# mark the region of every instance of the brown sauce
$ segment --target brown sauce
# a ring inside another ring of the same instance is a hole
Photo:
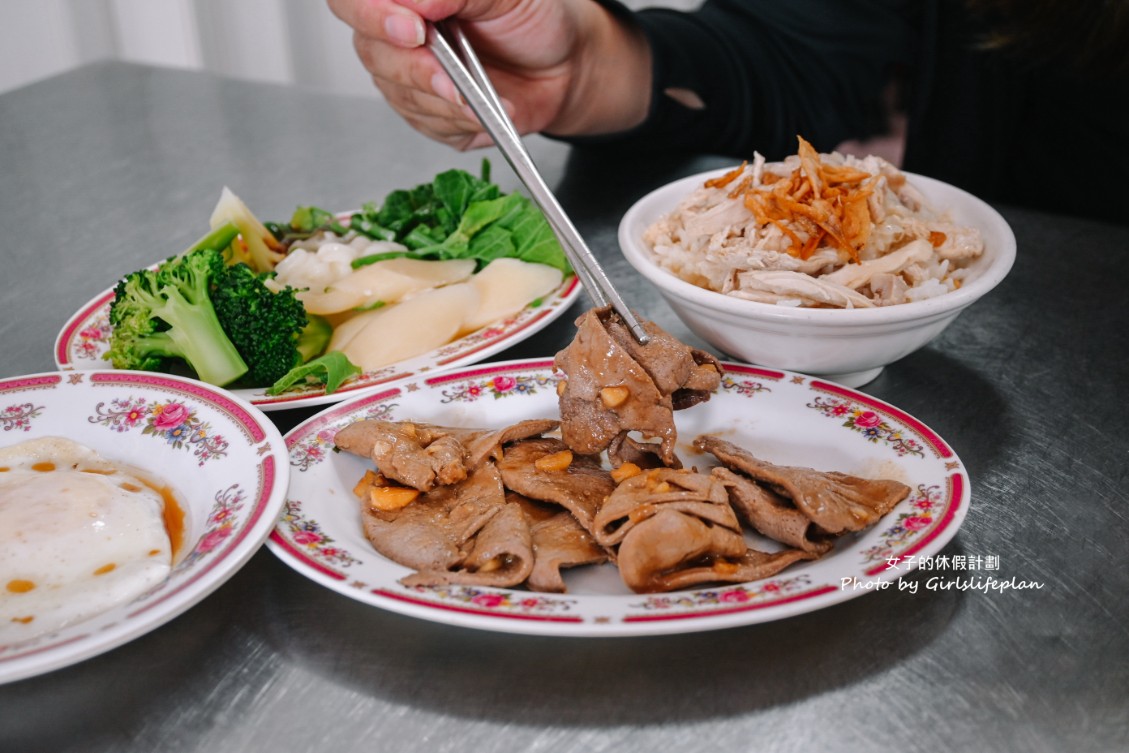
[[[141,472],[133,468],[125,469],[144,485],[159,495],[163,502],[163,522],[170,541],[174,561],[184,542],[186,525],[184,509],[171,487],[149,479]],[[56,470],[55,464],[50,462],[41,462],[31,466],[32,470],[43,472]],[[123,481],[118,485],[124,490],[135,493],[142,491],[142,487],[128,481]],[[82,469],[83,472],[109,476],[117,473],[117,469]]]

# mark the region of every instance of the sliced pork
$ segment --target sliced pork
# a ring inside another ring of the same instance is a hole
[[[712,581],[713,564],[742,557],[748,549],[739,522],[729,505],[725,489],[720,482],[710,476],[685,470],[661,468],[643,472],[621,482],[596,516],[596,538],[602,545],[616,548],[616,559],[623,582],[636,593],[663,592],[677,587],[676,582],[688,584]]]
[[[823,532],[830,534],[858,531],[870,526],[908,496],[911,488],[897,481],[886,479],[873,480],[836,472],[824,472],[802,467],[778,466],[759,459],[740,447],[712,435],[703,435],[694,440],[695,448],[713,454],[726,467],[749,477],[787,498]]]
[[[634,591],[640,593],[662,592],[710,583],[742,582],[771,576],[798,560],[815,558],[816,554],[793,549],[770,553],[752,550],[748,546],[723,484],[713,476],[684,470],[654,469],[624,480],[597,514],[597,541],[616,548],[616,559],[623,581]]]
[[[415,422],[390,422],[370,419],[354,422],[337,432],[335,440],[337,448],[371,459],[385,477],[421,491],[429,491],[435,487],[460,482],[485,460],[499,451],[503,444],[530,436],[537,436],[557,428],[559,421],[547,419],[526,420],[500,430],[450,428]]]
[[[407,586],[461,584],[506,587],[520,585],[530,576],[534,561],[532,535],[521,506],[506,499],[500,476],[493,464],[487,463],[472,471],[462,482],[436,487],[431,491],[411,496],[416,490],[393,487],[409,494],[409,501],[397,507],[378,504],[380,484],[358,485],[358,492],[362,499],[362,516],[365,534],[376,550],[390,559],[416,571],[400,581]]]
[[[731,506],[741,520],[755,530],[767,537],[791,547],[816,554],[824,554],[834,545],[832,539],[818,530],[811,520],[786,498],[742,475],[721,467],[713,468],[712,473],[727,489]]]
[[[571,369],[562,398],[562,438],[543,436],[559,425],[554,419],[527,420],[498,430],[441,427],[419,422],[359,421],[338,431],[337,447],[372,459],[376,464],[356,486],[365,534],[378,552],[414,571],[400,581],[407,586],[473,585],[564,592],[562,569],[611,561],[616,565],[625,584],[638,594],[723,583],[741,583],[770,577],[797,561],[816,559],[831,550],[835,536],[871,526],[910,493],[903,483],[772,464],[715,435],[698,436],[695,449],[714,455],[721,464],[705,473],[673,466],[674,425],[660,426],[678,407],[708,398],[721,376],[711,362],[656,336],[654,345],[668,349],[663,358],[686,357],[681,367],[643,368],[649,352],[632,341],[621,321],[604,322],[591,311],[580,320],[583,335],[558,356],[558,362]],[[746,526],[784,546],[774,553],[749,548]],[[623,387],[629,395],[605,405],[603,390]],[[595,400],[584,401],[569,390],[594,390]],[[617,413],[633,394],[650,396]],[[607,430],[597,437],[585,432],[594,428]],[[594,366],[601,351],[606,355],[603,366]],[[615,470],[606,469],[603,449]]]
[[[646,471],[621,482],[600,509],[595,520],[595,534],[598,541],[605,546],[612,547],[620,545],[631,529],[662,510],[670,510],[690,515],[740,534],[740,523],[729,504],[726,489],[720,481],[710,476],[682,469],[660,469]]]
[[[476,467],[489,458],[499,457],[504,446],[528,438],[541,436],[558,428],[559,421],[552,419],[528,419],[496,431],[471,431],[462,440],[467,453],[467,462],[470,467]]]
[[[718,580],[713,565],[742,557],[748,549],[741,532],[713,525],[695,516],[669,509],[659,511],[631,527],[619,545],[617,561],[623,582],[637,593],[662,592]]]
[[[597,543],[592,535],[584,529],[572,514],[557,505],[540,503],[513,492],[507,492],[507,498],[519,505],[530,528],[533,552],[533,566],[525,585],[532,591],[562,593],[567,590],[561,574],[562,569],[591,564],[601,564],[608,560],[607,551]]]
[[[363,420],[349,425],[336,432],[335,443],[338,448],[373,460],[384,476],[421,491],[428,491],[438,485],[454,484],[467,478],[463,447],[448,429],[422,423]]]
[[[661,443],[639,441],[627,434],[621,434],[613,440],[607,449],[609,457],[615,458],[617,467],[629,462],[641,469],[648,469],[660,467],[666,467],[661,456]]]
[[[651,340],[640,346],[620,317],[609,307],[589,310],[577,320],[577,334],[569,346],[557,354],[554,365],[567,376],[560,398],[561,430],[564,441],[573,451],[583,455],[595,455],[610,449],[609,460],[617,466],[626,461],[614,453],[623,444],[621,438],[630,432],[639,432],[645,441],[657,440],[654,452],[665,466],[680,467],[681,463],[675,454],[676,431],[673,412],[707,400],[720,383],[721,366],[714,356],[685,345],[650,321],[642,323]]]
[[[569,511],[586,531],[594,532],[596,515],[604,501],[615,489],[616,485],[608,471],[603,468],[599,456],[585,456],[574,453],[558,438],[538,438],[520,441],[507,447],[497,465],[506,488],[535,500],[553,503]]]

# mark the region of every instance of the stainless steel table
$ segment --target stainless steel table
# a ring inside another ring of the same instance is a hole
[[[1129,228],[1000,207],[1019,238],[1018,264],[997,291],[964,314],[936,343],[890,367],[865,390],[921,418],[954,445],[973,478],[972,512],[946,553],[999,557],[999,577],[1042,582],[1040,591],[881,591],[805,616],[741,629],[646,639],[558,639],[491,634],[418,621],[359,604],[307,581],[264,550],[216,593],[169,624],[118,649],[68,668],[0,687],[0,749],[3,753],[169,751],[709,751],[1102,751],[1129,750],[1129,410]],[[476,169],[482,154],[456,154],[413,133],[383,103],[124,64],[98,64],[0,96],[0,377],[53,370],[52,341],[68,315],[122,274],[187,244],[225,183],[265,217],[283,218],[300,202],[342,208],[430,178],[444,167]],[[535,137],[532,152],[627,299],[680,338],[695,340],[618,255],[614,234],[621,212],[651,187],[725,161],[677,155],[649,158],[581,151]],[[571,314],[500,358],[552,355],[572,337]],[[496,153],[487,151],[505,188],[517,185]],[[309,414],[296,411],[272,414],[284,431]]]

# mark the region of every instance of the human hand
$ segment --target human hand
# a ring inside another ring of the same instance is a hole
[[[354,29],[354,42],[359,57],[388,101],[413,127],[432,138],[463,150],[489,145],[491,140],[430,51],[424,45],[424,21],[458,17],[516,126],[521,133],[546,131],[562,136],[623,130],[641,121],[647,110],[649,87],[639,87],[640,76],[650,77],[650,58],[641,34],[621,24],[593,0],[328,0],[333,12]],[[608,78],[624,82],[626,91],[608,83]]]

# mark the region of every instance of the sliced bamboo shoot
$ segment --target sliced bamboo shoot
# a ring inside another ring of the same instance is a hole
[[[481,301],[477,310],[469,313],[464,323],[466,332],[473,331],[517,313],[531,302],[548,294],[561,284],[563,273],[557,268],[543,264],[526,262],[512,258],[500,258],[491,262],[470,280],[479,292]]]
[[[389,364],[423,354],[450,342],[463,328],[463,322],[466,312],[477,310],[479,298],[476,288],[469,283],[457,283],[424,292],[390,306],[357,315],[336,328],[329,350],[342,350],[350,361],[366,371],[373,371]]]
[[[442,260],[427,260],[396,258],[378,262],[358,268],[348,275],[332,283],[324,292],[307,291],[297,294],[309,313],[325,315],[369,307],[379,302],[386,304],[395,303],[408,296],[421,291],[462,281],[471,276],[475,267],[475,261],[466,259]]]

